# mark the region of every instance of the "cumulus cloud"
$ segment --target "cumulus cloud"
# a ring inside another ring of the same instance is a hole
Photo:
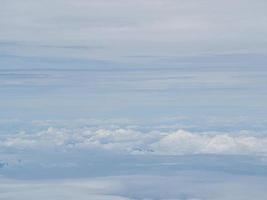
[[[130,154],[151,154],[170,155],[193,154],[246,154],[267,155],[267,140],[266,136],[254,134],[249,132],[241,131],[237,133],[224,133],[220,132],[216,133],[202,132],[190,132],[182,130],[166,132],[160,131],[156,131],[142,132],[134,129],[118,128],[109,129],[93,128],[55,128],[51,127],[47,129],[33,133],[21,132],[17,134],[1,136],[0,148],[17,149],[43,149],[48,150],[56,147],[63,150],[83,149],[100,150]]]

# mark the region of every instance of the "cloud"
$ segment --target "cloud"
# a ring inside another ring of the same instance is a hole
[[[215,133],[203,132],[189,132],[182,130],[166,132],[162,131],[158,131],[142,132],[134,129],[120,128],[116,126],[110,129],[92,128],[88,127],[80,128],[50,128],[32,133],[22,132],[15,134],[9,134],[1,137],[0,148],[3,149],[15,149],[28,150],[26,149],[47,150],[57,148],[70,151],[80,149],[97,150],[101,150],[118,153],[131,154],[173,155],[194,154],[227,154],[262,155],[267,155],[267,138],[263,135],[256,135],[250,132],[241,131],[236,133],[227,133],[219,132]]]
[[[2,51],[10,55],[41,57],[64,57],[108,60],[130,62],[137,58],[130,59],[130,56],[162,56],[195,55],[206,53],[220,54],[225,53],[266,53],[266,14],[264,9],[266,5],[265,1],[254,2],[237,0],[233,2],[228,0],[223,2],[209,0],[204,3],[193,0],[187,1],[183,0],[175,1],[169,0],[145,1],[89,1],[79,0],[75,1],[51,0],[44,2],[31,0],[26,2],[22,2],[18,0],[4,1],[1,7],[0,28],[1,26],[0,40],[4,46]],[[20,44],[19,46],[7,47],[7,43],[14,44]],[[78,48],[82,46],[87,48]]]
[[[165,154],[169,154],[173,155],[177,154],[196,153],[229,154],[243,154],[258,153],[260,154],[266,152],[266,149],[264,147],[267,143],[267,139],[264,137],[256,137],[249,135],[242,135],[220,134],[211,135],[207,134],[194,134],[187,132],[183,131],[179,131],[167,135],[159,140],[160,141],[152,145],[157,152]]]
[[[54,180],[33,180],[35,181],[24,180],[0,179],[0,187],[1,195],[0,199],[18,200],[25,200],[30,198],[41,199],[52,199],[65,200],[74,199],[119,200],[135,200],[140,199],[144,200],[149,199],[174,200],[229,200],[233,199],[237,200],[264,199],[266,195],[265,187],[266,183],[266,179],[251,176],[241,175],[231,175],[220,172],[190,171],[181,171],[176,174],[171,176],[165,175],[160,175],[149,176],[143,175],[121,176],[115,176],[98,178]]]
[[[123,196],[107,194],[119,190],[117,189],[121,187],[119,181],[101,180],[92,180],[70,180],[64,181],[60,180],[56,181],[26,181],[8,180],[4,180],[0,179],[0,190],[2,190],[0,199],[10,199],[14,200],[18,199],[25,200],[31,198],[46,199],[50,198],[54,199],[55,198],[59,200],[68,199],[87,199],[106,200],[110,199],[119,200],[126,200],[129,198],[124,198]],[[14,192],[14,186],[17,189]]]

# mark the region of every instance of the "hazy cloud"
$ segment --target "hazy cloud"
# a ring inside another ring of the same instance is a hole
[[[55,198],[60,200],[79,199],[84,200],[88,199],[105,200],[136,200],[140,199],[144,200],[149,199],[174,200],[230,200],[240,200],[261,199],[267,196],[264,187],[266,183],[266,179],[262,179],[258,177],[242,175],[231,175],[220,172],[190,171],[181,171],[172,176],[147,176],[143,175],[133,176],[118,176],[99,178],[67,180],[25,181],[20,180],[0,179],[0,191],[5,190],[1,195],[0,199],[18,200],[26,200],[30,198],[37,198],[41,200]]]
[[[209,0],[201,3],[193,0],[187,1],[182,0],[176,1],[169,0],[165,1],[160,0],[154,1],[87,1],[79,0],[74,2],[61,0],[41,2],[32,0],[25,2],[16,0],[8,1],[2,1],[0,22],[1,30],[0,38],[2,49],[7,54],[23,56],[35,56],[66,57],[121,61],[128,62],[134,60],[129,57],[125,58],[124,56],[166,56],[233,53],[253,53],[266,54],[266,16],[265,12],[266,2],[262,1],[253,2],[249,1],[213,1]],[[6,43],[20,43],[20,46],[7,47]]]

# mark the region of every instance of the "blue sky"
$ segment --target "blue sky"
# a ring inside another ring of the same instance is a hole
[[[250,60],[250,55],[243,55],[233,56],[225,55],[221,56],[206,56],[195,58],[191,57],[182,59],[182,64],[177,57],[171,61],[165,60],[156,62],[149,60],[149,65],[139,64],[104,64],[97,62],[93,64],[86,60],[59,59],[8,57],[2,66],[0,79],[1,83],[0,89],[2,96],[0,100],[2,113],[2,118],[37,119],[102,118],[132,118],[140,120],[159,119],[169,117],[188,117],[199,118],[203,117],[234,118],[248,118],[261,121],[266,118],[266,80],[267,72],[264,66],[265,61],[256,62],[256,66],[243,60]],[[10,62],[14,62],[18,69],[9,69],[5,67]],[[229,63],[225,62],[229,58]]]
[[[35,0],[0,0],[0,183],[0,199],[23,200],[33,196],[38,199],[52,199],[56,196],[60,199],[172,199],[180,200],[223,199],[265,199],[267,194],[263,186],[266,185],[267,125],[267,28],[266,1],[232,0],[219,1],[215,0],[137,0],[133,1],[127,0],[52,0],[41,1]],[[14,187],[18,188],[17,192],[12,191]]]

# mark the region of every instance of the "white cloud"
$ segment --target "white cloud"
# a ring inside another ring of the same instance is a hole
[[[218,132],[216,133],[193,133],[182,130],[167,132],[152,131],[148,132],[142,132],[133,129],[117,128],[110,129],[92,128],[55,128],[51,127],[47,129],[33,133],[22,132],[17,134],[10,134],[2,136],[0,144],[0,148],[19,149],[43,149],[48,150],[56,147],[63,150],[81,149],[100,150],[130,154],[156,154],[169,155],[192,154],[246,154],[267,155],[267,140],[266,136],[254,134],[249,132],[227,133]]]

